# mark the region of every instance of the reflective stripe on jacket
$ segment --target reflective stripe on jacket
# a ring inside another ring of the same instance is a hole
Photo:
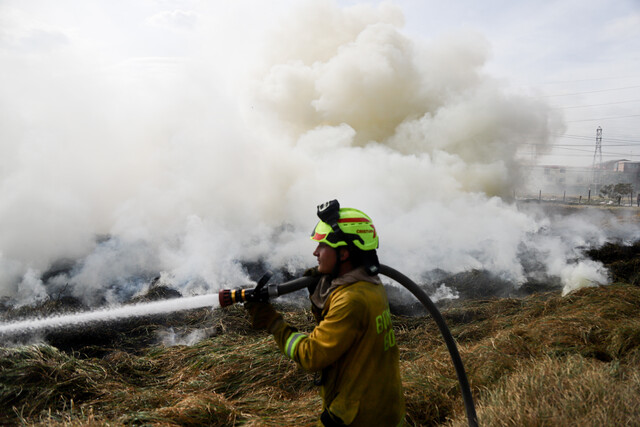
[[[386,293],[383,285],[361,281],[337,287],[328,298],[322,312],[322,319],[309,336],[298,332],[283,321],[274,326],[271,331],[282,352],[308,371],[323,371],[323,382],[320,392],[323,399],[323,406],[347,425],[360,426],[396,426],[403,420],[405,408],[399,366],[399,354],[392,326]]]

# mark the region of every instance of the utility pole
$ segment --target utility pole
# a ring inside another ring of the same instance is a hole
[[[602,129],[599,125],[596,131],[596,141],[595,150],[594,154],[592,167],[593,171],[593,181],[594,189],[596,192],[596,194],[599,189],[600,179],[600,169],[602,166],[602,153],[601,149],[602,141]],[[596,169],[596,159],[599,155],[599,161]]]
[[[601,166],[602,162],[602,153],[601,149],[602,137],[602,128],[599,126],[596,131],[596,142],[594,155],[593,162],[593,166],[595,169],[596,163],[596,158],[599,154],[599,163]]]

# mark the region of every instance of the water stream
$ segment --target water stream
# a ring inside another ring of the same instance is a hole
[[[103,321],[112,321],[132,317],[145,316],[206,307],[219,307],[218,293],[204,295],[128,305],[84,312],[54,316],[43,318],[36,318],[0,324],[0,336],[25,332],[32,332],[45,329],[56,329],[71,325],[77,325]]]

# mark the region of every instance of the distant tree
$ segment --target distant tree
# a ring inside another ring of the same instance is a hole
[[[620,197],[628,195],[632,193],[633,188],[630,183],[619,183],[615,184],[611,184],[605,185],[600,188],[600,195],[605,198],[616,200]]]
[[[609,185],[605,185],[600,188],[600,193],[601,197],[610,198],[614,188],[613,184],[607,184]]]
[[[629,183],[619,183],[615,185],[614,189],[614,193],[618,196],[624,196],[628,195],[632,193],[632,185]]]

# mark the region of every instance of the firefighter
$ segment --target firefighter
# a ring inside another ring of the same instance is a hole
[[[280,350],[305,370],[316,373],[323,406],[318,426],[395,426],[403,424],[405,409],[399,366],[399,353],[392,326],[387,294],[377,273],[379,265],[376,253],[378,246],[378,235],[370,217],[356,209],[339,207],[337,200],[318,206],[319,220],[310,238],[318,244],[313,253],[319,265],[304,274],[321,275],[318,284],[310,292],[311,308],[318,324],[310,334],[301,333],[285,322],[280,314],[268,303],[245,303],[255,329],[266,329],[273,335]]]

